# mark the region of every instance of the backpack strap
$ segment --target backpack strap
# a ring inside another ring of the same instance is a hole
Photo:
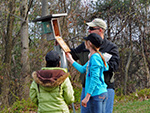
[[[37,83],[38,91],[40,93],[39,83],[38,85]]]

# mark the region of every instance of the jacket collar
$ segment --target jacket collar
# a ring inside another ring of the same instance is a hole
[[[69,73],[67,73],[62,69],[64,68],[60,69],[62,68],[45,68],[45,70],[34,71],[32,74],[32,76],[34,80],[37,84],[39,84],[43,86],[50,87],[54,87],[58,86],[63,83],[65,79],[69,76]]]

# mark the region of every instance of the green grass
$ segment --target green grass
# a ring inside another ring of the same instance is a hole
[[[31,111],[35,111],[36,113],[37,109],[37,106],[33,103],[32,103],[30,99],[26,100],[22,99],[21,101],[16,101],[12,106],[8,108],[6,107],[1,111],[0,112],[1,113],[29,113]]]
[[[115,104],[114,105],[113,113],[150,113],[150,100],[147,100],[143,101],[137,101],[133,102],[119,103],[119,102]],[[79,109],[75,111],[77,112],[75,113],[80,113],[80,109]],[[70,112],[73,113],[73,111]]]
[[[116,96],[115,94],[115,97],[113,113],[150,113],[150,89],[142,89],[144,90],[136,91],[136,92],[126,96]],[[30,99],[26,100],[23,100],[15,102],[12,107],[7,108],[5,107],[0,113],[30,113],[32,112],[30,111],[35,111],[31,113],[34,113],[37,111],[37,107],[36,105],[32,103]],[[80,113],[80,100],[81,92],[81,88],[74,87],[75,95],[75,99],[76,101],[74,103],[76,109],[76,113]],[[69,113],[73,113],[73,111],[72,109],[70,110],[71,112]],[[70,108],[72,108],[71,105],[70,104]]]
[[[119,102],[114,104],[114,106],[113,113],[150,113],[150,100],[144,100],[146,101],[141,101],[127,102],[123,102],[119,103]]]
[[[119,103],[119,102],[115,104],[114,105],[113,113],[150,113],[150,100],[145,100],[147,101],[140,101],[142,102],[138,101],[133,102]],[[80,109],[75,111],[77,112],[75,113],[80,113]],[[73,111],[70,112],[73,113]]]
[[[115,94],[115,99],[113,113],[150,113],[150,89],[145,89],[138,91],[138,90],[135,92],[129,95],[123,96],[116,96]],[[80,92],[81,92],[80,90],[75,88],[74,90],[75,92],[75,96],[78,101],[75,102],[75,104],[79,103],[80,101]],[[80,109],[78,106],[78,110],[77,108],[76,113],[80,113]],[[72,110],[71,113],[73,113]]]
[[[124,96],[117,96],[115,95],[114,107],[113,112],[114,113],[150,113],[150,89],[145,89],[147,88],[143,89],[139,91],[138,90],[135,92],[131,94]]]

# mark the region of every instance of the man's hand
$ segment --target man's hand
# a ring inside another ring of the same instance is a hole
[[[59,44],[56,39],[54,42],[55,47],[56,46],[60,45]]]

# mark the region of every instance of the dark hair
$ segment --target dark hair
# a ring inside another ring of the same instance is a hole
[[[48,52],[45,57],[46,63],[46,67],[54,67],[61,66],[59,64],[60,58],[59,54],[55,51],[51,50],[53,51]]]
[[[60,60],[54,62],[50,61],[47,61],[46,63],[46,67],[55,67],[60,66],[59,63]]]

